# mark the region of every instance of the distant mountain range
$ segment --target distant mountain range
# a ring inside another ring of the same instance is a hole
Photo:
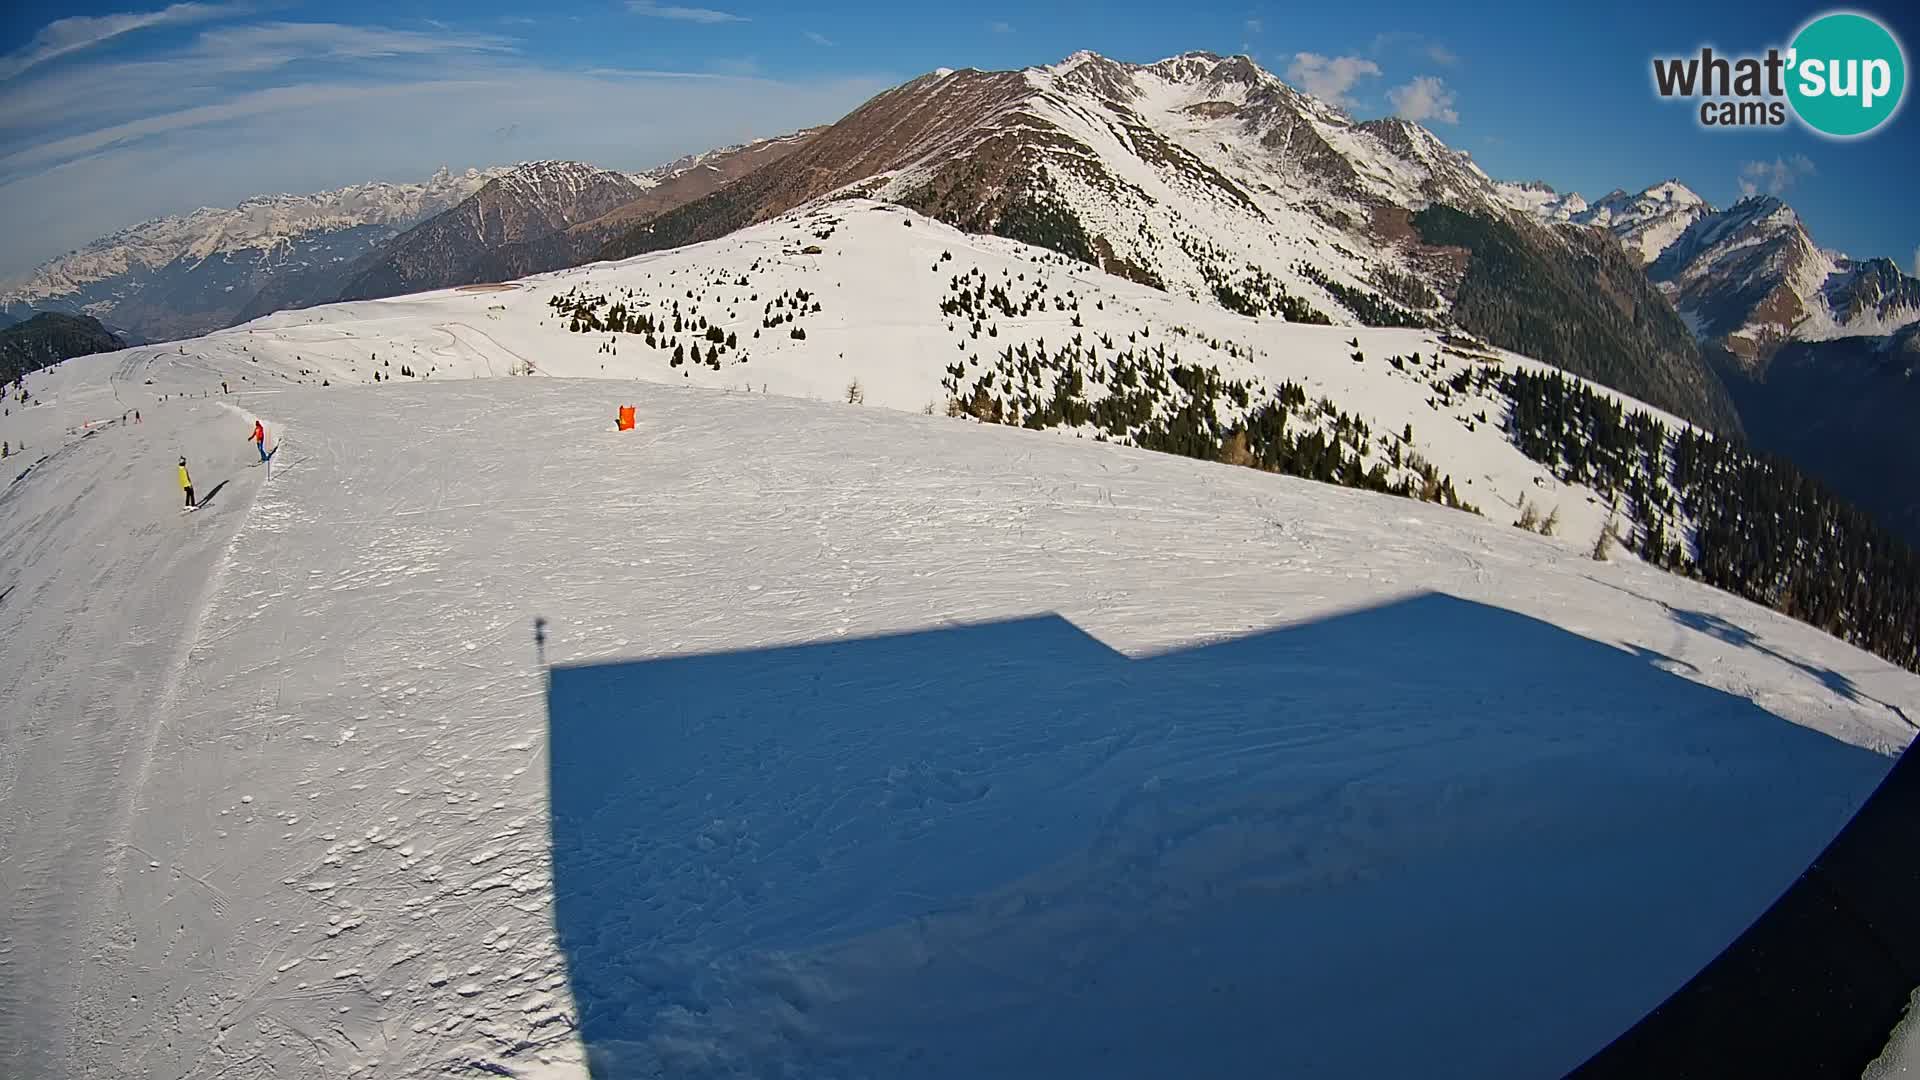
[[[1754,445],[1789,457],[1914,541],[1920,541],[1920,482],[1912,466],[1920,457],[1920,281],[1886,258],[1856,259],[1818,246],[1797,214],[1778,197],[1753,194],[1719,211],[1677,181],[1669,180],[1631,197],[1618,190],[1590,206],[1577,194],[1560,195],[1541,184],[1509,186],[1509,201],[1542,221],[1604,226],[1647,265],[1648,276],[1674,304],[1736,404],[1745,433]]]
[[[157,341],[200,334],[285,309],[516,277],[588,261],[609,238],[638,221],[701,195],[791,151],[809,132],[693,154],[644,173],[621,173],[577,162],[542,161],[455,174],[444,169],[422,184],[369,183],[314,194],[255,197],[230,210],[209,209],[143,222],[45,264],[23,281],[0,291],[0,316],[17,320],[45,310],[96,316],[134,342]]]
[[[637,175],[561,160],[436,176],[424,185],[367,185],[311,196],[280,196],[138,225],[49,264],[0,298],[0,312],[83,311],[144,340],[200,332],[278,310],[497,280],[712,239],[817,199],[859,195],[900,203],[962,228],[1036,243],[1134,280],[1259,317],[1359,325],[1452,325],[1607,384],[1708,428],[1798,456],[1830,483],[1920,537],[1920,493],[1909,479],[1864,466],[1920,439],[1910,374],[1920,283],[1886,259],[1857,260],[1819,248],[1788,205],[1759,195],[1718,210],[1677,179],[1589,200],[1542,184],[1497,181],[1422,126],[1399,119],[1361,120],[1280,80],[1247,58],[1190,53],[1142,66],[1083,52],[1054,65],[1014,71],[938,70],[882,93],[833,125],[693,156]]]
[[[540,162],[520,166],[495,179],[459,205],[423,223],[362,259],[338,296],[343,299],[371,298],[486,281],[506,280],[590,261],[609,238],[639,222],[699,197],[798,148],[811,133],[803,132],[688,156],[641,174],[620,174],[573,162]]]
[[[156,341],[197,334],[228,325],[268,283],[280,277],[353,262],[421,220],[459,203],[501,172],[474,170],[458,173],[443,170],[419,184],[366,183],[308,195],[256,196],[228,210],[208,209],[146,221],[103,238],[40,267],[23,281],[0,291],[0,310],[20,319],[40,310],[90,315],[135,341]]]
[[[1499,184],[1424,128],[1400,119],[1363,121],[1289,86],[1247,58],[1191,53],[1143,66],[1080,52],[1059,64],[1016,71],[938,70],[879,95],[784,158],[706,196],[636,225],[598,253],[611,259],[713,238],[818,198],[855,193],[897,202],[960,227],[1040,244],[1134,280],[1262,317],[1354,324],[1429,325],[1454,321],[1503,345],[1534,353],[1716,429],[1739,429],[1731,402],[1671,305],[1612,242],[1566,232],[1513,209]]]
[[[496,178],[456,206],[417,225],[358,262],[338,295],[342,299],[375,298],[469,283],[484,273],[478,267],[491,252],[547,236],[630,203],[655,182],[652,178],[631,176],[575,162],[541,161],[521,165]]]
[[[1702,343],[1722,349],[1748,372],[1762,372],[1771,356],[1787,342],[1817,342],[1851,338],[1887,338],[1920,320],[1920,280],[1905,274],[1887,257],[1858,260],[1818,247],[1794,210],[1776,196],[1751,195],[1720,211],[1676,180],[1667,180],[1633,196],[1617,190],[1592,205],[1576,194],[1559,195],[1543,184],[1502,185],[1510,204],[1544,222],[1592,225],[1608,229],[1627,250],[1639,258]]]

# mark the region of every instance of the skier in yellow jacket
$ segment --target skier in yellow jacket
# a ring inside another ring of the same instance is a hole
[[[191,510],[196,508],[195,496],[191,478],[188,469],[186,460],[183,455],[179,460],[178,469],[179,481],[184,492],[186,509]]]

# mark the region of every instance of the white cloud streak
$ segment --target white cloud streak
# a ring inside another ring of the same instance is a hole
[[[1783,195],[1805,177],[1816,175],[1817,170],[1813,162],[1803,154],[1796,154],[1786,158],[1777,158],[1770,162],[1750,161],[1743,163],[1738,181],[1741,196],[1750,196],[1762,193],[1778,197]]]
[[[1308,52],[1302,52],[1295,55],[1286,72],[1286,80],[1304,91],[1333,105],[1344,108],[1351,107],[1352,101],[1349,92],[1360,79],[1379,76],[1381,68],[1372,60],[1351,56],[1330,57]]]
[[[340,75],[343,64],[455,55],[507,54],[512,50],[509,39],[480,34],[428,33],[327,23],[266,23],[205,31],[186,47],[156,59],[69,67],[0,86],[0,130],[8,143],[33,141],[23,135],[56,123],[67,131],[101,128],[186,107],[233,90],[234,80],[260,76],[306,60],[331,65],[326,74]]]
[[[492,35],[446,32],[433,33],[331,23],[272,22],[215,29],[202,33],[190,55],[238,63],[258,56],[267,67],[297,59],[320,60],[366,59],[462,52],[510,52],[514,47],[509,39]]]
[[[836,44],[824,35],[815,31],[808,30],[804,32],[804,37],[815,44],[825,47],[832,47]]]
[[[659,4],[649,0],[628,0],[627,7],[630,12],[642,16],[704,24],[718,24],[750,21],[746,17],[730,12],[706,8]]]
[[[158,11],[121,13],[96,16],[73,16],[57,20],[41,28],[27,45],[0,58],[0,81],[10,80],[35,67],[63,56],[95,47],[127,34],[150,28],[210,21],[243,13],[249,8],[239,3],[190,3],[174,4]]]
[[[898,79],[894,74],[787,80],[722,73],[604,69],[574,73],[541,68],[515,54],[486,51],[427,55],[392,52],[390,39],[346,82],[326,82],[336,66],[316,66],[313,77],[283,85],[237,87],[220,81],[140,114],[0,139],[0,228],[10,239],[0,256],[0,279],[22,273],[35,264],[142,219],[205,205],[230,205],[258,192],[319,190],[373,179],[418,180],[438,167],[505,164],[501,156],[582,160],[617,169],[640,169],[718,145],[833,121]],[[131,87],[160,86],[165,74],[131,65],[110,65]],[[326,39],[347,48],[376,39]]]
[[[1387,95],[1398,116],[1416,123],[1434,122],[1455,124],[1459,122],[1455,95],[1438,77],[1420,76],[1406,84],[1389,90]]]

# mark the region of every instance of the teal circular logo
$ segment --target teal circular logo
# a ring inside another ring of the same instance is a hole
[[[1906,70],[1904,53],[1892,33],[1872,17],[1848,12],[1824,15],[1807,24],[1792,41],[1787,91],[1794,111],[1809,127],[1826,135],[1845,138],[1867,134],[1885,123],[1898,109],[1904,94]]]

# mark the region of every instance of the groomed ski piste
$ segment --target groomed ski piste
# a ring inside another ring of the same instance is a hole
[[[710,244],[511,284],[286,313],[205,338],[77,359],[30,377],[0,436],[27,449],[0,478],[0,720],[0,1075],[47,1077],[1559,1076],[1681,985],[1781,893],[1875,787],[1920,717],[1920,679],[1801,623],[1633,560],[1587,556],[1606,509],[1525,459],[1465,401],[1446,411],[1384,356],[1445,353],[1432,333],[1256,322],[871,203],[829,203]],[[1292,380],[1414,443],[1485,515],[1098,441],[1088,429],[1032,431],[945,415],[942,372],[971,353],[938,310],[954,274],[1072,288],[1080,310],[1000,320],[994,345],[1140,331],[1250,379]],[[616,289],[691,306],[738,337],[716,371],[614,334],[572,331],[550,299]],[[1561,535],[1543,538],[1508,524],[1522,492],[1562,509]],[[173,463],[188,457],[204,509],[183,516]],[[805,289],[804,313],[771,329],[763,304]],[[258,416],[278,446],[266,468],[243,439]],[[638,430],[614,430],[620,405],[638,406]]]

